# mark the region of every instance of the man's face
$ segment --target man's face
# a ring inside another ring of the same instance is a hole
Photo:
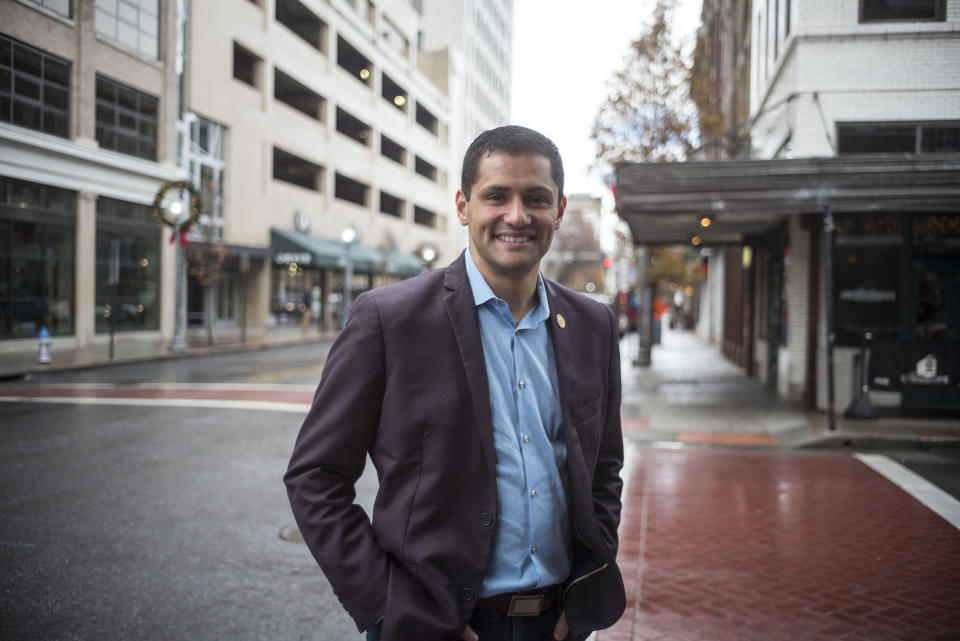
[[[482,158],[478,166],[477,179],[471,189],[469,202],[461,190],[457,194],[457,207],[460,224],[468,226],[471,254],[483,274],[499,275],[520,280],[537,270],[541,259],[549,248],[555,231],[562,220],[566,199],[560,195],[558,186],[552,179],[549,159],[543,156],[494,153]]]

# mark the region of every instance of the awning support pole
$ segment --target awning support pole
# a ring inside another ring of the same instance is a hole
[[[830,204],[826,203],[823,208],[824,217],[823,224],[824,295],[825,301],[826,333],[827,404],[828,430],[836,431],[834,380],[834,350],[835,338],[834,321],[833,276],[833,240],[835,228],[835,223]]]

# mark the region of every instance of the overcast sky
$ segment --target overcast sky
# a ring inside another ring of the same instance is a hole
[[[599,177],[588,171],[594,159],[594,146],[589,136],[594,117],[607,92],[607,82],[615,70],[621,67],[630,43],[637,38],[651,15],[655,0],[515,0],[512,103],[512,122],[538,130],[552,139],[560,149],[564,161],[566,193],[591,193],[596,196],[605,196],[607,191]],[[702,0],[680,0],[675,16],[674,35],[684,37],[692,44],[699,21]]]

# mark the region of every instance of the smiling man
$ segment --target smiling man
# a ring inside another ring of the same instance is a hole
[[[625,607],[623,583],[615,562],[620,505],[622,453],[619,356],[616,321],[608,308],[541,277],[538,267],[564,217],[563,165],[555,144],[534,130],[509,125],[482,133],[467,149],[456,204],[459,221],[469,230],[469,248],[448,267],[358,296],[345,329],[331,349],[314,402],[300,432],[285,480],[300,530],[342,604],[371,641],[540,641],[585,638],[591,631],[613,625]],[[377,469],[380,484],[371,520],[355,502],[355,487],[368,455]]]

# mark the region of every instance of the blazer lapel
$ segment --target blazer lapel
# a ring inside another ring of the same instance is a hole
[[[553,344],[557,373],[563,421],[565,428],[572,427],[578,391],[577,371],[571,339],[572,333],[584,330],[567,324],[572,320],[555,295],[553,282],[544,280],[550,307],[551,317],[547,320]],[[560,318],[564,319],[564,327],[560,327]]]
[[[493,438],[492,411],[479,323],[472,291],[466,273],[464,253],[445,270],[444,285],[450,292],[443,301],[458,344],[472,398],[484,455],[490,472],[490,477],[495,484],[496,476],[496,457]]]
[[[592,511],[592,479],[588,478],[579,434],[574,426],[579,392],[578,369],[574,355],[573,340],[574,333],[586,330],[576,326],[577,319],[565,309],[555,295],[553,283],[545,280],[551,315],[548,321],[554,347],[555,359],[562,412],[564,440],[567,446],[567,466],[568,488],[567,498],[571,511],[571,518],[578,536],[582,538],[584,533],[591,530],[589,515]],[[564,319],[562,328],[558,315]]]

